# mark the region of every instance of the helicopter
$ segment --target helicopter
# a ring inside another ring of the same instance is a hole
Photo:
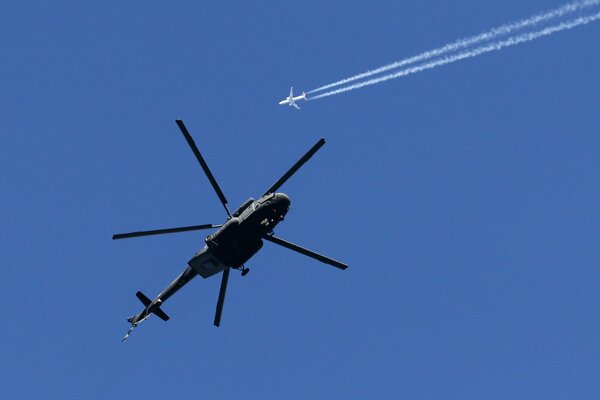
[[[162,309],[162,304],[186,284],[198,275],[207,278],[222,272],[219,294],[213,323],[216,327],[220,327],[221,317],[231,268],[240,271],[242,276],[248,275],[249,269],[244,264],[263,247],[263,240],[279,245],[345,271],[348,265],[285,240],[274,235],[273,230],[277,224],[284,220],[291,203],[289,196],[277,191],[285,182],[326,143],[323,137],[270,187],[256,200],[250,198],[239,206],[232,214],[229,209],[228,202],[215,178],[182,120],[177,119],[177,124],[218,197],[227,215],[226,222],[219,225],[207,224],[115,234],[113,240],[154,235],[212,229],[218,229],[205,238],[205,245],[188,261],[187,266],[153,301],[140,291],[135,294],[144,306],[144,310],[126,319],[132,325],[122,340],[126,340],[137,326],[153,314],[165,322],[170,318]]]

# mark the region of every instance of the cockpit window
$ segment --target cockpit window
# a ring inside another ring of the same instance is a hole
[[[274,198],[274,194],[271,194],[261,199],[259,199],[259,203],[264,204],[270,204],[271,200]]]

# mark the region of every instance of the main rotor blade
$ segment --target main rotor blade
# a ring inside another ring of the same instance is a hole
[[[218,299],[214,321],[214,325],[218,327],[220,326],[221,316],[225,297],[227,286],[230,269],[228,266],[223,271],[219,295]]]
[[[321,138],[311,149],[290,168],[285,174],[266,191],[263,195],[273,193],[289,179],[294,173],[316,153],[325,143],[324,138]]]
[[[184,124],[183,121],[179,119],[175,121],[183,134],[187,142],[197,159],[214,189],[226,211],[231,218],[231,214],[227,206],[227,200],[207,164],[202,156],[193,139]]]
[[[223,225],[204,224],[202,225],[197,225],[181,227],[164,229],[153,230],[145,231],[138,231],[134,232],[117,234],[113,235],[112,239],[114,240],[128,238],[146,236],[162,234],[182,232],[200,230],[204,229],[217,228],[221,227]]]
[[[330,258],[314,252],[272,235],[266,235],[262,238],[271,242],[282,246],[310,257],[322,262],[344,270],[348,267],[348,265]]]

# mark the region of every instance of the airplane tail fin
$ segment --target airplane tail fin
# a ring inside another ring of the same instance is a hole
[[[308,100],[305,92],[303,90],[302,95],[304,99],[304,100]]]

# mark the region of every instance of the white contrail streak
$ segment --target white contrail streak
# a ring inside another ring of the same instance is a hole
[[[544,13],[538,14],[526,19],[502,25],[487,32],[477,35],[457,40],[457,41],[443,46],[372,70],[329,84],[320,87],[311,91],[307,92],[307,94],[319,92],[325,90],[387,71],[418,62],[423,61],[454,51],[472,46],[479,43],[494,39],[500,36],[505,36],[514,32],[528,27],[535,26],[566,15],[585,8],[600,4],[600,0],[586,0],[570,3]]]
[[[334,90],[309,98],[311,100],[322,98],[376,84],[389,80],[398,78],[431,69],[465,59],[475,57],[490,52],[500,50],[504,48],[531,41],[544,36],[590,23],[600,19],[600,11],[596,14],[580,17],[574,20],[568,21],[533,32],[517,35],[504,40],[495,42],[487,45],[468,50],[454,55],[448,56],[423,64],[380,77],[368,80]]]

